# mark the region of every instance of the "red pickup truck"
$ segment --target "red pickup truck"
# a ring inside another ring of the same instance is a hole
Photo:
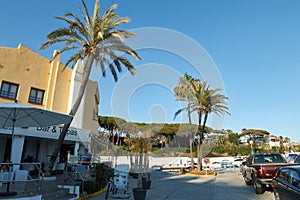
[[[282,155],[279,153],[257,153],[259,154],[254,154],[249,157],[246,161],[245,165],[242,172],[244,179],[245,183],[248,185],[253,185],[254,190],[256,194],[261,194],[265,192],[267,190],[273,191],[272,185],[272,181],[276,174],[278,170],[278,167],[283,166],[289,165]]]

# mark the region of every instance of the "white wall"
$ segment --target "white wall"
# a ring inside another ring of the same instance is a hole
[[[155,157],[149,156],[149,168],[150,168],[154,166],[175,165],[188,165],[188,163],[191,159],[187,157]],[[112,156],[101,156],[101,162],[112,161],[114,165],[115,161],[118,164],[126,164],[130,165],[130,157],[128,156],[120,156],[116,157]],[[225,159],[230,160],[228,161],[232,162],[234,161],[234,157],[215,157],[211,158],[208,159],[210,159],[210,163],[215,162],[220,162]],[[198,159],[194,158],[194,162],[197,163],[197,160]]]

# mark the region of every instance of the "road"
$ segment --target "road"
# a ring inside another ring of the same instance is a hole
[[[183,175],[179,175],[172,173],[162,172],[156,171],[151,174],[151,178],[152,182],[151,189],[147,191],[147,200],[186,200],[190,199],[194,200],[198,199],[205,200],[228,200],[226,199],[235,200],[274,200],[273,193],[267,191],[264,194],[258,195],[254,193],[252,186],[247,186],[244,182],[241,174],[237,168],[233,170],[228,170],[221,172],[219,172],[217,176],[213,177],[200,177],[202,178]],[[129,181],[129,187],[128,192],[130,195],[130,200],[133,200],[132,188],[137,187],[137,180],[130,178]],[[105,199],[105,194],[99,195],[88,199]]]

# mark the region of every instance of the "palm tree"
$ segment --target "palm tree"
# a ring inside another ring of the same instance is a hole
[[[203,128],[201,128],[202,124],[202,117],[205,112],[204,107],[205,102],[208,97],[209,93],[207,91],[208,89],[205,82],[201,84],[200,80],[195,78],[191,84],[191,85],[193,89],[191,104],[192,111],[190,112],[197,112],[198,116],[198,124],[197,133],[198,137],[197,146],[197,164],[198,162],[197,169],[198,171],[202,170],[202,161],[201,163],[202,151],[201,153],[202,148],[201,147],[203,142],[204,136],[204,131],[205,123]]]
[[[137,59],[141,59],[135,51],[125,44],[125,39],[135,37],[135,35],[128,31],[115,29],[120,25],[130,22],[128,17],[120,17],[114,12],[117,7],[117,4],[112,5],[101,17],[100,12],[100,4],[98,0],[95,3],[93,16],[90,16],[84,0],[82,0],[83,10],[80,8],[81,18],[72,13],[66,13],[63,17],[57,16],[56,18],[67,23],[67,27],[58,28],[47,35],[47,42],[41,45],[40,49],[42,50],[54,44],[61,43],[65,43],[65,46],[57,53],[62,53],[71,50],[80,49],[68,59],[66,66],[72,62],[72,68],[78,61],[83,60],[85,61],[84,70],[82,81],[77,98],[69,114],[75,116],[85,91],[86,86],[91,70],[93,64],[100,65],[102,71],[102,75],[106,76],[106,68],[107,66],[110,70],[116,82],[118,79],[117,71],[121,72],[122,68],[120,67],[123,65],[133,74],[135,73],[135,69],[128,59],[122,57],[121,53],[125,53]],[[65,124],[50,160],[48,170],[51,170],[65,137],[70,124]],[[58,54],[55,54],[53,58],[54,59]]]
[[[193,112],[197,112],[198,114],[198,130],[197,128],[198,141],[197,150],[198,154],[197,158],[198,160],[198,165],[197,167],[198,171],[202,171],[202,146],[204,138],[205,126],[206,125],[209,114],[214,113],[218,115],[223,114],[229,114],[227,110],[228,110],[227,103],[226,104],[227,97],[219,93],[222,90],[218,88],[216,89],[209,89],[209,85],[205,82],[201,83],[200,80],[193,80],[195,81],[191,81],[191,82],[193,89],[193,96],[191,105],[192,111]],[[203,124],[202,121],[202,116],[204,115]]]
[[[186,73],[185,74],[183,77],[180,77],[178,84],[173,90],[175,96],[177,100],[187,102],[187,107],[180,109],[174,114],[174,120],[181,112],[186,111],[187,111],[189,124],[190,128],[190,138],[191,136],[190,143],[190,149],[191,165],[191,169],[195,168],[194,167],[193,150],[193,143],[194,135],[192,127],[191,118],[191,111],[190,107],[192,90],[191,83],[192,77]]]

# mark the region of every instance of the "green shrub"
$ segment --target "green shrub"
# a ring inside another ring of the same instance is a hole
[[[106,165],[102,163],[96,165],[96,182],[100,185],[100,189],[105,187],[107,184],[109,180],[113,175],[113,169]]]
[[[84,191],[88,192],[86,193],[88,194],[92,194],[100,190],[101,188],[101,186],[99,182],[93,181],[88,181],[84,183]]]
[[[237,149],[237,154],[240,155],[250,155],[251,153],[251,146],[249,145],[244,145],[242,146],[238,146]]]

